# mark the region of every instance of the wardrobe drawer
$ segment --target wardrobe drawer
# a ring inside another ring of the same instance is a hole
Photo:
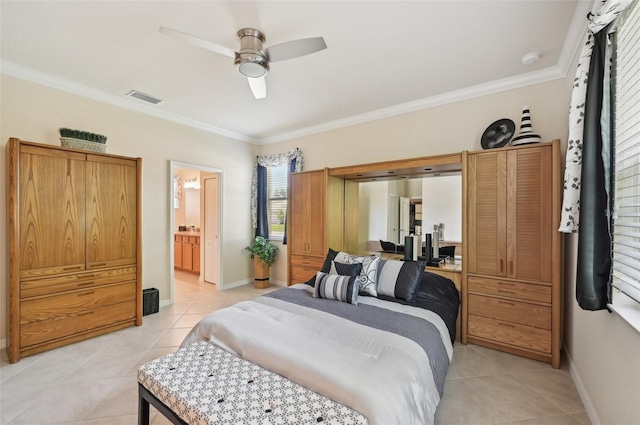
[[[136,313],[136,301],[129,301],[95,309],[47,320],[21,325],[20,330],[20,342],[22,347],[33,345],[72,335],[105,326],[129,320],[134,320]]]
[[[102,287],[64,293],[64,294],[36,298],[24,301],[20,303],[21,314],[20,323],[23,325],[33,322],[52,319],[59,317],[79,314],[100,307],[119,303],[127,301],[132,301],[136,299],[136,282],[127,282]]]
[[[311,277],[316,275],[320,268],[314,268],[295,266],[291,266],[291,284],[304,283],[308,281]]]
[[[550,330],[551,328],[551,307],[527,303],[477,295],[473,294],[468,294],[468,311],[470,315],[474,315],[496,319],[508,322]]]
[[[20,284],[20,294],[21,298],[26,298],[43,295],[56,294],[63,292],[81,289],[86,289],[111,283],[130,281],[136,280],[136,267],[125,267],[95,272],[86,272],[52,278],[23,281]]]
[[[303,255],[291,255],[290,260],[291,264],[294,265],[310,268],[314,268],[316,271],[320,271],[323,265],[324,261],[324,257],[319,257]]]
[[[474,336],[496,342],[527,349],[547,353],[551,353],[551,332],[547,330],[531,327],[473,315],[469,315],[468,322],[468,332],[469,336]]]
[[[547,303],[551,303],[551,287],[549,286],[515,282],[504,281],[496,279],[474,277],[470,276],[468,279],[468,292],[473,292],[519,299],[524,300],[535,301]]]

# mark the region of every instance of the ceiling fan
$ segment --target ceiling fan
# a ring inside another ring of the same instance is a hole
[[[288,60],[320,51],[327,47],[323,37],[318,37],[295,40],[275,45],[265,49],[263,45],[266,39],[264,33],[256,29],[246,28],[239,30],[237,34],[240,40],[240,48],[237,52],[232,49],[217,44],[167,27],[160,27],[160,32],[177,38],[202,48],[233,58],[236,67],[240,73],[246,76],[253,94],[257,100],[266,97],[266,82],[264,77],[269,71],[271,62]]]

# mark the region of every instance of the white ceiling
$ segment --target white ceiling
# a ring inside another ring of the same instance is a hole
[[[592,1],[522,1],[269,1],[247,2],[211,1],[1,1],[1,72],[55,86],[246,141],[266,143],[421,108],[479,94],[564,77],[584,32],[584,19]],[[193,46],[159,32],[160,25],[175,29],[236,49],[240,46],[235,32],[244,26],[256,27],[266,33],[265,47],[295,39],[323,36],[328,48],[312,55],[272,64],[267,79],[267,99],[255,100],[245,79],[235,70],[232,59]],[[124,95],[134,89],[165,100],[155,107]],[[541,60],[534,65],[522,66],[521,56],[534,51],[542,52]]]

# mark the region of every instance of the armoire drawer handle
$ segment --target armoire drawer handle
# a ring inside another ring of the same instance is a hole
[[[95,294],[94,293],[94,291],[89,291],[91,292],[88,292],[77,294],[78,297],[86,296],[91,295]]]
[[[501,326],[503,326],[513,328],[515,328],[515,326],[511,324],[500,322],[497,323]]]
[[[515,306],[515,304],[511,302],[508,302],[500,300],[498,302],[499,304],[503,304],[511,306]]]
[[[92,281],[87,281],[89,282],[85,282],[77,283],[77,286],[87,286],[92,285],[96,282]]]
[[[504,263],[502,259],[500,261],[500,273],[504,272],[503,271]]]
[[[93,264],[89,266],[91,267],[97,267],[106,266],[106,263],[96,263],[98,264]]]
[[[78,312],[77,317],[85,316],[94,314],[94,311],[86,311],[88,312],[79,313]]]

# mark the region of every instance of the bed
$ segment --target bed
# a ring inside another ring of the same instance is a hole
[[[346,256],[342,261],[354,263],[352,269],[336,273],[335,267],[346,268],[331,260],[310,282],[298,284],[213,312],[201,320],[185,338],[182,348],[200,341],[206,341],[288,379],[299,385],[362,414],[370,424],[432,424],[437,406],[443,393],[445,376],[452,357],[459,302],[459,293],[451,280],[424,271],[424,264],[379,259],[375,273],[377,287],[369,288],[375,295],[362,290],[362,275],[371,274],[371,267]],[[355,283],[357,289],[351,293],[352,285],[336,285],[337,281]]]

